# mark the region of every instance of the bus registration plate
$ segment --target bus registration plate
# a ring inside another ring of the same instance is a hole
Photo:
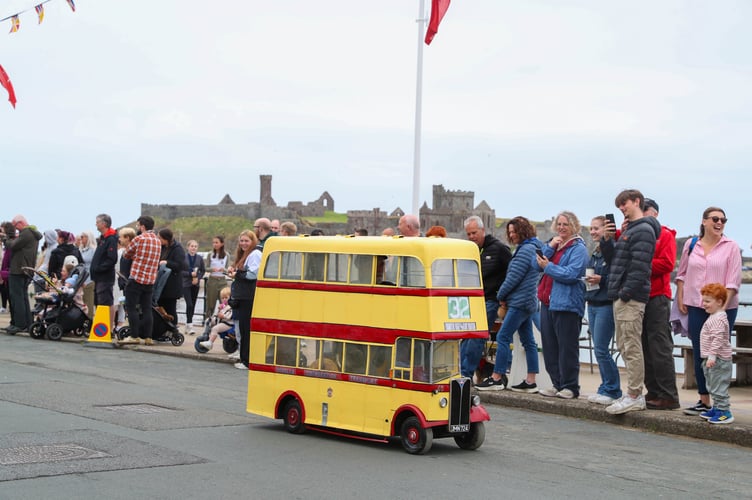
[[[456,433],[469,432],[470,428],[470,424],[457,424],[455,425],[449,425],[449,432]]]

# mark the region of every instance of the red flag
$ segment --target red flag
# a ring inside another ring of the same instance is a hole
[[[9,100],[14,109],[17,102],[13,86],[7,74],[0,64],[0,85],[5,88],[8,92],[9,96]]]
[[[430,18],[425,38],[425,43],[429,46],[438,31],[439,25],[448,9],[451,0],[432,0],[432,5]]]

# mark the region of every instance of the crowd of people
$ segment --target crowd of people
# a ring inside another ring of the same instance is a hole
[[[615,197],[615,206],[625,218],[618,229],[612,214],[593,216],[589,230],[595,247],[588,253],[578,216],[564,210],[552,220],[553,237],[544,243],[537,238],[535,226],[522,215],[505,222],[504,232],[511,247],[487,232],[481,217],[471,216],[463,222],[467,239],[478,245],[488,327],[500,320],[502,326],[488,338],[497,341],[495,364],[485,379],[477,375],[488,344],[482,339],[466,340],[461,347],[461,375],[474,378],[477,390],[510,390],[566,399],[579,398],[579,339],[585,312],[601,379],[597,392],[587,398],[613,415],[648,409],[669,410],[680,408],[675,372],[670,318],[672,301],[671,278],[676,259],[676,231],[658,223],[659,205],[636,190],[624,190]],[[64,283],[74,266],[84,265],[89,275],[82,288],[81,309],[93,316],[96,306],[110,306],[113,331],[128,323],[131,333],[119,343],[152,345],[165,335],[165,327],[151,312],[155,304],[171,317],[177,318],[177,301],[185,299],[185,334],[193,335],[193,322],[201,281],[205,281],[203,318],[218,317],[210,338],[201,345],[210,350],[218,335],[234,326],[239,349],[230,355],[238,369],[247,369],[249,360],[250,319],[264,244],[270,237],[297,235],[295,223],[260,218],[238,235],[235,256],[227,254],[224,235],[215,236],[206,260],[198,254],[199,243],[191,239],[184,248],[168,227],[156,231],[151,216],[139,216],[136,228],[113,229],[111,216],[99,213],[94,220],[99,237],[85,230],[78,235],[60,228],[42,233],[20,214],[0,225],[3,252],[0,278],[1,312],[9,311],[11,318],[5,333],[14,334],[28,330],[33,320],[28,291],[32,269]],[[722,208],[710,207],[702,213],[699,237],[688,239],[681,252],[673,301],[677,315],[686,316],[687,333],[692,343],[699,401],[683,411],[719,425],[732,422],[728,392],[731,375],[730,332],[735,324],[741,281],[741,255],[738,245],[723,234],[727,218]],[[516,385],[509,385],[513,333],[517,332],[524,351],[527,376]],[[408,213],[400,218],[397,228],[384,228],[382,236],[421,237],[419,217]],[[553,385],[539,390],[535,379],[540,370],[533,324],[540,330],[544,367]],[[624,388],[611,350],[614,341],[624,362],[626,379]],[[433,225],[426,237],[447,237],[447,229]],[[33,283],[38,292],[44,292],[44,283]],[[367,236],[367,230],[356,230],[355,236]]]

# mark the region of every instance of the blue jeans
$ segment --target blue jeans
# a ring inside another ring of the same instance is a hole
[[[477,369],[483,354],[484,349],[487,339],[467,339],[462,342],[460,347],[461,365],[461,376],[472,378],[476,369]],[[495,300],[485,300],[488,328],[490,329],[498,316],[498,312],[499,302]]]
[[[541,332],[545,367],[551,379],[554,388],[558,390],[569,389],[574,393],[575,397],[579,397],[579,373],[580,369],[579,358],[579,337],[583,319],[576,312],[562,311],[550,311],[546,304],[541,304]]]
[[[695,376],[699,395],[705,395],[709,394],[705,376],[703,371],[702,360],[700,356],[700,333],[705,321],[709,316],[704,309],[697,307],[687,306],[688,312],[688,324],[689,336],[692,344],[694,361]],[[738,310],[737,308],[726,310],[730,331],[733,329]]]
[[[595,306],[588,303],[588,315],[589,327],[593,342],[595,356],[597,361],[602,382],[598,388],[597,393],[616,399],[622,396],[619,371],[617,365],[612,356],[610,348],[615,332],[615,328],[612,304]]]
[[[520,339],[525,351],[527,367],[527,373],[539,373],[538,350],[535,340],[532,327],[532,312],[527,312],[519,308],[509,307],[501,327],[497,335],[497,350],[494,371],[496,373],[502,374],[506,373],[511,357],[510,345],[512,341],[514,332],[518,330]]]

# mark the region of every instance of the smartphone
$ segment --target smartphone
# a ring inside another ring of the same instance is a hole
[[[544,257],[543,253],[541,249],[537,249],[535,250],[537,255],[542,258]]]
[[[613,213],[604,214],[607,221],[615,225],[615,220],[614,215]]]

